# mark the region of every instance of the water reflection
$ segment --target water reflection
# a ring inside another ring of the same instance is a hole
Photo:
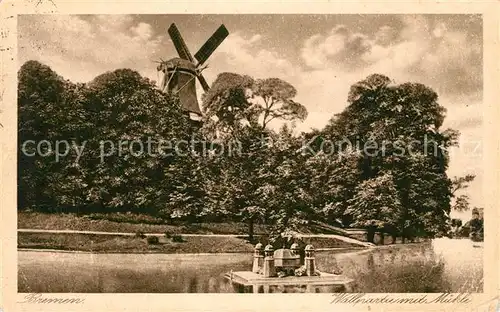
[[[172,255],[148,254],[95,254],[35,252],[19,251],[18,292],[47,292],[138,293],[142,292],[159,293],[208,293],[253,292],[253,290],[239,289],[224,278],[224,274],[230,271],[251,270],[252,254]],[[482,249],[472,250],[465,239],[461,242],[447,241],[439,241],[432,244],[411,244],[377,249],[348,252],[318,252],[316,256],[317,266],[321,271],[333,272],[338,266],[346,276],[353,278],[357,281],[357,287],[352,291],[375,292],[431,292],[482,291]],[[302,289],[276,289],[267,290],[271,292],[302,292]],[[263,288],[257,292],[265,292]]]

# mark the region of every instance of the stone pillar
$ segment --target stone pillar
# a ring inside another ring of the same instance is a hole
[[[265,251],[264,266],[263,271],[264,277],[274,277],[276,276],[276,272],[274,264],[274,257],[273,259],[274,251],[272,245],[267,245],[265,248],[264,253]]]
[[[306,275],[309,276],[314,276],[316,271],[315,262],[314,247],[311,245],[307,245],[305,248],[305,261]]]
[[[295,258],[295,264],[298,268],[301,264],[300,253],[300,248],[298,244],[297,243],[293,243],[290,248],[291,252],[291,253]]]
[[[252,284],[252,289],[253,293],[258,293],[259,291],[259,286],[258,284],[254,284],[253,286]]]
[[[254,255],[252,271],[253,273],[257,273],[261,272],[263,265],[263,261],[264,257],[262,253],[262,245],[261,243],[257,243],[254,250]]]
[[[270,285],[266,284],[264,284],[263,287],[263,293],[270,293]]]
[[[306,293],[314,293],[314,286],[311,284],[306,284]]]

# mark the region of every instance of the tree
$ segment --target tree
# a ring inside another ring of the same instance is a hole
[[[205,114],[205,123],[208,123],[205,128],[217,131],[233,131],[237,126],[246,125],[256,127],[260,120],[261,129],[267,129],[268,124],[273,120],[278,119],[290,121],[297,120],[304,120],[307,116],[307,110],[303,105],[293,100],[297,92],[295,88],[289,83],[278,78],[259,79],[255,80],[248,76],[244,76],[233,73],[222,73],[218,75],[211,88],[203,97],[203,107]],[[218,129],[211,129],[210,126],[214,127],[214,121],[217,125]]]
[[[203,129],[204,133],[208,138],[213,140],[218,139],[223,141],[234,137],[234,133],[246,125],[250,125],[254,126],[257,122],[257,114],[249,101],[250,97],[248,91],[253,82],[252,78],[232,73],[221,73],[213,83],[209,91],[202,96],[203,103],[202,105],[204,113],[203,124]]]
[[[467,211],[470,209],[469,196],[465,195],[460,195],[455,198],[455,201],[453,205],[453,210],[460,211],[460,212]]]
[[[209,158],[210,165],[215,164],[212,168],[213,174],[210,174],[205,182],[206,193],[209,197],[204,201],[211,211],[222,211],[226,214],[230,215],[237,219],[248,223],[248,231],[249,239],[253,241],[254,227],[255,222],[263,218],[267,207],[260,196],[262,190],[262,186],[269,173],[269,148],[262,143],[260,135],[262,133],[260,128],[248,127],[244,127],[230,134],[238,139],[238,146],[231,152],[215,155]],[[219,144],[227,146],[231,144],[231,141],[224,141]]]
[[[481,215],[479,211],[483,209],[475,207],[472,211],[473,218],[472,216],[472,218],[468,223],[470,230],[470,236],[471,240],[476,241],[483,241],[484,239],[484,220],[481,216]]]
[[[469,196],[465,194],[459,194],[464,190],[468,188],[471,182],[475,179],[475,175],[470,174],[460,177],[455,177],[452,181],[452,189],[451,191],[454,199],[453,210],[459,211],[461,212],[470,210]]]
[[[184,145],[180,151],[177,143],[190,138],[191,127],[188,118],[183,114],[178,101],[159,91],[149,79],[141,77],[137,72],[127,69],[121,69],[102,74],[89,83],[86,107],[88,119],[92,121],[93,126],[89,133],[91,139],[87,144],[90,148],[83,160],[84,168],[93,169],[87,176],[88,192],[87,197],[92,205],[117,209],[123,209],[154,213],[159,211],[164,200],[175,187],[173,180],[166,183],[164,169],[176,165],[188,148]],[[164,148],[160,151],[160,142],[164,143]],[[101,157],[104,152],[107,157]]]
[[[452,182],[453,183],[452,188],[452,193],[454,194],[459,191],[468,187],[470,182],[471,182],[475,179],[475,175],[471,174],[466,175],[461,177],[455,177]]]
[[[159,91],[152,82],[129,69],[122,69],[102,74],[87,84],[73,84],[61,78],[47,66],[31,60],[22,66],[19,72],[19,145],[29,139],[35,141],[46,140],[54,144],[58,139],[79,146],[84,154],[70,153],[58,161],[54,160],[54,150],[47,150],[48,158],[36,154],[32,157],[20,152],[19,182],[20,207],[33,206],[38,209],[48,209],[52,207],[79,207],[89,210],[96,209],[100,211],[123,210],[157,213],[164,200],[175,187],[172,183],[165,183],[164,168],[174,166],[179,158],[177,153],[172,153],[172,148],[159,152],[157,143],[163,141],[174,147],[179,140],[185,140],[190,137],[191,127],[187,117],[182,113],[178,101]]]
[[[236,148],[230,155],[226,152],[216,156],[212,162],[216,162],[219,167],[217,175],[213,175],[207,185],[207,192],[210,196],[207,205],[219,205],[219,209],[226,211],[240,219],[248,222],[248,229],[249,239],[253,241],[254,222],[262,213],[263,208],[259,206],[256,193],[262,176],[258,174],[264,163],[265,146],[263,145],[262,137],[265,131],[258,124],[258,112],[250,102],[249,92],[254,80],[247,76],[243,76],[231,73],[221,73],[212,85],[211,89],[203,96],[203,108],[205,113],[202,131],[207,139],[218,144],[223,149],[235,144]]]
[[[47,66],[35,61],[27,61],[20,69],[18,73],[18,177],[19,184],[18,189],[18,205],[19,209],[28,208],[37,208],[47,210],[52,209],[55,204],[55,195],[57,191],[54,185],[54,181],[58,181],[63,174],[62,170],[68,165],[64,161],[56,162],[54,156],[54,145],[56,141],[64,139],[69,131],[68,127],[72,127],[75,123],[75,117],[80,111],[78,106],[79,102],[74,100],[80,88],[66,81]],[[42,141],[50,144],[37,145]],[[37,151],[37,146],[44,147]]]
[[[209,171],[209,167],[206,163],[207,159],[190,151],[186,151],[185,155],[177,159],[173,165],[165,166],[164,171],[163,186],[158,188],[164,195],[161,199],[163,204],[160,208],[160,213],[163,217],[171,219],[182,219],[192,222],[196,222],[202,219],[207,219],[220,212],[211,205],[207,203],[208,201],[205,183],[210,182],[211,178]]]
[[[209,194],[218,200],[209,202],[224,203],[224,211],[233,211],[234,215],[248,222],[248,232],[250,239],[253,239],[253,228],[256,220],[271,216],[270,210],[277,209],[267,199],[271,194],[275,194],[278,182],[276,173],[279,165],[276,161],[280,156],[274,145],[266,144],[277,138],[276,134],[271,130],[267,128],[269,122],[274,119],[292,120],[305,118],[307,114],[303,106],[293,101],[296,94],[296,89],[287,82],[274,78],[254,81],[252,78],[231,73],[222,73],[217,77],[210,90],[203,96],[203,105],[205,116],[203,131],[208,138],[223,146],[227,146],[234,143],[238,143],[238,151],[229,156],[225,154],[220,156],[220,174],[218,178],[219,184],[215,187],[216,183],[210,182]],[[221,201],[223,197],[227,198]]]
[[[453,218],[455,219],[451,219],[451,223],[453,227],[457,228],[462,226],[462,220],[460,219]]]
[[[348,201],[354,196],[355,190],[358,184],[360,172],[358,165],[361,154],[357,151],[353,150],[345,151],[340,155],[333,157],[321,150],[314,154],[308,155],[304,168],[296,168],[302,171],[309,177],[307,190],[311,198],[311,204],[316,210],[316,216],[321,219],[333,222],[340,218],[345,227],[352,223],[352,215],[345,213],[349,206]]]
[[[307,110],[303,105],[294,101],[293,99],[296,95],[297,91],[291,84],[278,78],[269,78],[267,79],[259,79],[254,82],[252,89],[252,96],[262,98],[261,103],[257,102],[258,110],[262,115],[262,127],[265,128],[273,119],[294,120],[299,120],[303,121],[307,116]]]
[[[343,112],[335,116],[322,131],[321,136],[335,142],[343,141],[348,143],[337,147],[337,153],[354,146],[362,155],[358,165],[360,171],[357,185],[371,185],[390,174],[394,189],[394,201],[403,210],[396,214],[392,214],[393,218],[390,223],[384,221],[406,238],[415,235],[436,235],[444,231],[450,208],[451,190],[451,181],[446,174],[449,161],[447,151],[449,147],[456,145],[458,133],[452,129],[440,130],[445,116],[445,109],[437,103],[437,93],[422,84],[412,83],[394,84],[389,78],[382,75],[374,74],[352,86],[348,98],[349,104]],[[382,226],[380,220],[384,220],[384,214],[374,221],[373,225]],[[376,204],[372,209],[377,216],[381,213]],[[357,206],[346,210],[346,214],[355,212]],[[362,198],[359,194],[352,198]],[[371,214],[366,212],[365,217]]]
[[[295,230],[314,220],[342,221],[343,225],[365,226],[372,242],[377,230],[408,239],[417,236],[435,236],[448,233],[454,223],[450,221],[451,199],[455,199],[453,209],[466,210],[469,206],[466,195],[460,194],[474,179],[472,175],[451,179],[446,174],[449,162],[448,149],[457,144],[458,132],[452,129],[441,129],[446,114],[433,90],[419,83],[395,84],[384,75],[371,75],[352,86],[348,98],[348,106],[322,129],[298,135],[286,123],[278,132],[269,128],[274,120],[288,121],[303,120],[308,116],[305,107],[295,101],[296,91],[292,84],[276,78],[257,79],[232,73],[221,73],[203,98],[204,122],[202,129],[194,128],[182,111],[177,98],[157,90],[152,82],[127,68],[101,74],[88,84],[73,84],[59,76],[48,67],[36,62],[26,62],[19,72],[19,144],[28,140],[66,140],[84,148],[83,156],[72,153],[55,163],[53,150],[46,149],[48,157],[19,155],[19,206],[49,210],[53,207],[81,207],[88,210],[142,212],[192,221],[229,219],[247,222],[249,239],[253,239],[255,222],[266,222],[273,227],[274,234]],[[160,152],[158,142],[168,143]],[[197,146],[182,143],[199,141]],[[306,149],[303,142],[311,143]]]
[[[452,220],[451,218],[452,235],[455,236],[459,236],[459,231],[463,224],[461,219],[453,218]]]
[[[275,238],[287,231],[293,230],[297,230],[303,225],[314,219],[315,215],[312,205],[313,200],[309,191],[310,181],[310,177],[307,171],[307,165],[308,155],[301,153],[301,138],[294,136],[292,129],[285,125],[280,130],[273,138],[272,145],[269,145],[268,164],[266,178],[259,190],[259,197],[262,202],[268,209],[267,219],[271,221],[272,227],[272,233]]]
[[[395,227],[399,226],[398,222],[403,218],[404,210],[398,194],[394,178],[391,172],[387,172],[376,178],[370,179],[363,182],[356,187],[356,192],[353,198],[348,201],[350,206],[345,213],[352,215],[355,221],[353,225],[368,228],[368,241],[374,243],[374,236],[376,228],[383,228],[391,226]]]

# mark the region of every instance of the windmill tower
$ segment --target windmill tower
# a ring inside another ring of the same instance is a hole
[[[184,40],[175,24],[170,25],[168,32],[179,56],[160,63],[157,69],[162,72],[163,78],[160,87],[164,92],[178,95],[183,110],[190,115],[191,120],[200,120],[202,115],[197,98],[196,91],[196,78],[206,93],[209,89],[209,86],[202,74],[202,70],[207,67],[202,67],[210,56],[229,34],[225,26],[221,25],[215,32],[196,53],[193,58]]]

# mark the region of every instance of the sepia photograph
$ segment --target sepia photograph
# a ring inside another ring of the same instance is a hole
[[[300,4],[198,2],[195,9],[188,3],[73,3],[56,0],[28,0],[17,3],[7,0],[0,3],[0,110],[1,180],[0,311],[120,311],[124,310],[173,311],[338,311],[500,311],[497,192],[500,142],[496,134],[498,79],[499,7],[487,1],[472,7],[471,3],[396,3],[392,6],[330,3]]]
[[[482,19],[480,15],[278,15],[197,15],[20,15],[18,19],[18,292],[24,293],[264,293],[313,292],[416,293],[478,293],[483,289],[483,198],[481,194],[482,163]]]
[[[125,15],[36,15],[18,15],[18,131],[17,203],[18,293],[481,293],[483,289],[484,205],[482,193],[483,61],[483,27],[481,14],[361,14]]]

